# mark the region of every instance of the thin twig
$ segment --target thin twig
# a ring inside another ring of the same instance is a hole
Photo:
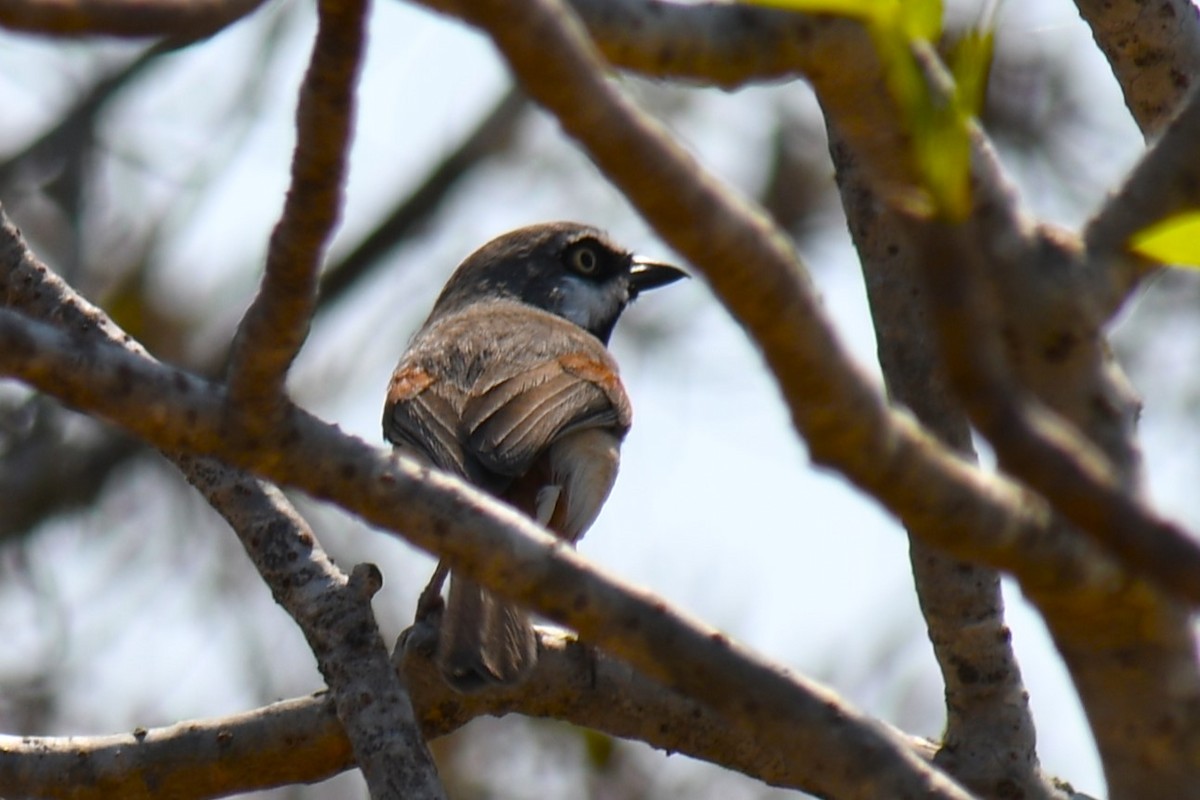
[[[367,0],[324,0],[318,4],[319,28],[301,91],[296,116],[297,140],[293,156],[291,182],[280,219],[271,235],[263,278],[258,294],[244,316],[234,340],[228,376],[230,398],[242,424],[260,430],[278,411],[288,370],[305,339],[316,304],[317,274],[341,211],[354,112],[354,97],[364,48]]]
[[[1084,237],[1089,257],[1097,264],[1096,277],[1106,291],[1102,295],[1111,314],[1130,296],[1144,278],[1156,270],[1158,266],[1129,252],[1129,240],[1139,230],[1177,213],[1200,209],[1200,159],[1196,159],[1196,144],[1200,139],[1200,82],[1198,82],[1175,117],[1130,173],[1122,187],[1106,201],[1086,227]]]

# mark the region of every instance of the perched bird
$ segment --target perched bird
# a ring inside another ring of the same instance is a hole
[[[643,291],[670,284],[687,274],[672,266],[642,259],[613,244],[600,229],[574,223],[558,222],[524,227],[499,236],[469,256],[453,273],[392,375],[383,416],[384,435],[399,451],[460,476],[519,509],[568,542],[576,542],[594,522],[613,485],[618,467],[619,447],[631,424],[631,408],[614,360],[606,346],[621,312]],[[463,692],[520,681],[537,662],[537,640],[526,613],[453,573],[438,638],[436,660],[449,685]]]

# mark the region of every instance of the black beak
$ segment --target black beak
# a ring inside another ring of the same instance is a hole
[[[631,295],[635,296],[643,291],[665,286],[683,278],[689,277],[686,272],[672,265],[638,256],[634,256],[630,272],[630,281]]]

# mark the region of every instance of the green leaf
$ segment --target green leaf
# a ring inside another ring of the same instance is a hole
[[[1130,237],[1129,248],[1135,253],[1159,262],[1200,269],[1200,210],[1194,210],[1173,215],[1144,228]]]

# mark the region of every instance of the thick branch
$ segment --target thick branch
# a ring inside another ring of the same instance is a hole
[[[1096,42],[1107,58],[1124,94],[1126,103],[1138,125],[1148,138],[1152,138],[1165,124],[1200,72],[1200,13],[1192,0],[1159,0],[1149,3],[1138,0],[1074,0],[1079,13],[1090,26]]]
[[[948,372],[972,420],[991,441],[1003,466],[1049,498],[1059,512],[1115,555],[1133,571],[1152,580],[1192,603],[1200,603],[1200,545],[1183,529],[1154,515],[1130,490],[1127,476],[1066,420],[1032,400],[1024,400],[1022,388],[1009,376],[999,338],[1002,323],[984,289],[988,267],[980,256],[979,235],[968,226],[922,225],[913,234],[920,237],[932,310]]]
[[[216,797],[329,777],[355,765],[349,742],[339,722],[332,697],[324,694],[284,701],[246,713],[214,719],[185,721],[168,727],[107,736],[85,737],[30,737],[0,736],[0,794],[6,797],[35,797],[47,800],[101,800],[117,797],[133,800],[151,800],[164,797],[186,800]]]
[[[309,527],[277,489],[211,461],[179,456],[178,462],[188,479],[230,523],[279,604],[287,609],[303,630],[334,697],[338,718],[349,735],[357,765],[367,781],[373,800],[435,800],[444,796],[431,755],[420,733],[408,691],[391,665],[369,602],[383,580],[374,566],[358,567],[349,579],[328,559]]]
[[[317,276],[329,240],[341,212],[348,149],[354,116],[354,97],[364,46],[367,0],[323,0],[318,4],[319,28],[300,95],[296,118],[297,142],[293,156],[291,181],[282,215],[271,236],[264,276],[258,295],[245,314],[234,341],[228,377],[231,399],[251,431],[278,413],[287,373],[306,336],[317,298]]]
[[[945,686],[947,726],[936,762],[984,797],[1000,797],[1017,790],[1027,798],[1046,796],[1052,792],[1041,774],[1035,746],[1036,735],[1028,698],[1005,622],[999,572],[987,567],[965,563],[929,546],[922,532],[910,531],[910,556],[918,598]],[[830,129],[831,148],[849,227],[859,253],[876,333],[880,363],[890,396],[912,410],[944,443],[975,461],[968,420],[948,387],[928,318],[918,254],[904,235],[892,211],[876,196],[856,160],[835,131]]]
[[[407,631],[397,652],[413,690],[426,732],[431,737],[447,733],[477,716],[515,714],[564,720],[622,738],[641,741],[668,752],[679,752],[735,770],[772,785],[800,789],[809,784],[812,769],[802,758],[781,758],[772,744],[731,724],[705,704],[676,693],[570,635],[541,630],[538,665],[526,684],[463,696],[448,689],[432,657],[433,639],[419,626]],[[929,760],[934,752],[928,741],[893,731],[919,759]]]
[[[577,629],[587,639],[625,659],[648,676],[709,705],[743,735],[759,737],[768,753],[807,764],[806,790],[852,798],[874,796],[856,777],[864,769],[876,776],[872,785],[932,798],[963,798],[967,796],[915,757],[900,738],[849,707],[830,692],[778,670],[712,630],[675,612],[654,596],[626,586],[588,566],[579,554],[508,506],[450,476],[429,471],[371,447],[289,405],[281,428],[271,432],[269,445],[239,437],[227,427],[223,396],[206,382],[114,347],[83,342],[9,311],[0,311],[0,372],[18,377],[75,405],[117,422],[168,449],[206,453],[353,510],[374,524],[402,532],[414,544],[446,558],[454,568],[502,594]]]
[[[19,31],[64,36],[107,35],[123,37],[181,37],[192,38],[210,35],[256,10],[264,0],[104,0],[0,0],[0,26]]]
[[[835,333],[787,239],[763,215],[731,194],[604,79],[578,28],[539,6],[530,6],[538,21],[519,20],[512,10],[473,3],[471,14],[495,13],[486,20],[525,88],[558,116],[563,125],[664,238],[705,274],[716,294],[760,348],[783,393],[796,427],[805,437],[816,461],[834,467],[897,514],[911,530],[926,531],[931,543],[959,556],[1006,568],[1033,584],[1084,581],[1104,585],[1117,574],[1088,548],[1066,537],[1048,537],[1044,507],[965,463],[920,430],[907,415],[889,409],[874,386],[852,362]],[[1025,509],[1016,515],[989,516],[1010,502]]]
[[[1132,580],[1101,593],[1049,591],[1035,586],[1030,593],[1043,612],[1078,687],[1102,754],[1110,792],[1114,798],[1141,797],[1150,778],[1161,796],[1183,796],[1197,783],[1200,725],[1189,710],[1200,700],[1200,679],[1196,669],[1194,637],[1185,607],[1160,593],[1157,587],[1174,583],[1179,596],[1190,598],[1197,584],[1188,572],[1197,569],[1196,544],[1183,532],[1154,518],[1137,500],[1130,477],[1133,465],[1112,462],[1061,417],[1030,397],[1008,377],[995,332],[999,328],[985,289],[980,236],[967,226],[939,231],[928,225],[919,236],[935,321],[950,376],[977,426],[994,443],[1001,466],[1032,481],[1070,519],[1118,555],[1133,570],[1156,575],[1155,586]],[[1137,664],[1136,673],[1159,678],[1133,679],[1130,664]],[[992,275],[1005,265],[988,264]],[[1083,428],[1094,437],[1100,432],[1093,427]]]
[[[354,766],[352,753],[329,696],[324,692],[224,718],[184,722],[165,728],[101,737],[0,737],[0,794],[95,800],[117,796],[131,800],[169,796],[177,800],[192,800],[323,780]],[[476,717],[514,713],[562,720],[725,766],[779,787],[802,786],[803,764],[780,760],[734,731],[707,707],[668,691],[616,660],[561,634],[542,631],[537,667],[522,685],[461,696],[449,688],[422,647],[404,647],[402,665],[413,692],[424,735],[431,739],[453,732]],[[923,759],[932,757],[932,747],[922,739],[910,739],[910,745]]]
[[[275,597],[302,629],[333,694],[338,713],[373,797],[439,798],[443,796],[430,755],[418,731],[410,699],[391,665],[370,608],[370,597],[378,587],[378,576],[368,570],[349,580],[328,559],[305,522],[276,489],[218,463],[179,454],[173,447],[166,454],[231,524]],[[89,347],[107,347],[147,363],[154,363],[141,345],[124,334],[100,310],[93,307],[32,258],[7,220],[3,220],[3,245],[0,249],[0,286],[7,303],[71,331],[79,342]]]

